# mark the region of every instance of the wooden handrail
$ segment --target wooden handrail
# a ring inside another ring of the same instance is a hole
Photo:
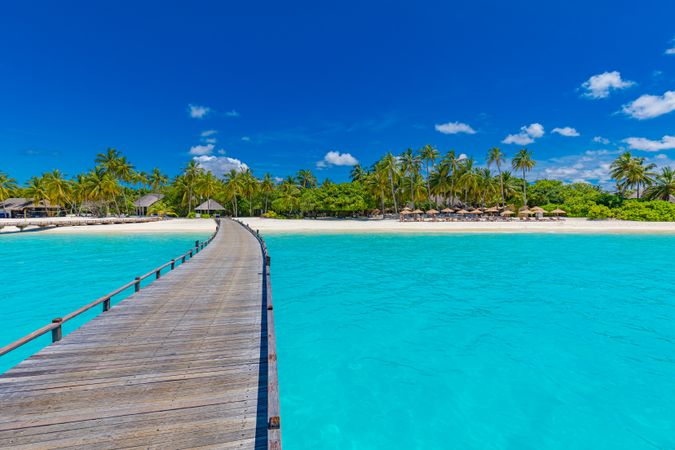
[[[140,282],[153,275],[158,279],[162,269],[170,266],[173,271],[175,268],[175,262],[181,258],[181,265],[186,262],[186,257],[192,258],[194,248],[187,252],[158,267],[142,276],[136,278],[111,292],[76,310],[60,318],[53,319],[51,323],[1,348],[0,349],[0,357],[47,333],[52,330],[52,342],[60,341],[62,334],[62,325],[66,322],[78,316],[99,304],[103,303],[103,312],[110,310],[110,301],[112,297],[134,286],[137,293],[140,289]],[[208,239],[202,242],[197,241],[195,248],[204,248],[214,239],[218,232],[220,227],[220,220],[216,218],[216,230]]]
[[[238,220],[235,220],[252,234],[258,241],[261,248],[263,259],[263,283],[265,283],[267,324],[267,347],[268,353],[267,358],[268,362],[267,379],[268,384],[267,395],[267,411],[268,449],[281,450],[281,432],[280,409],[276,341],[274,322],[270,268],[271,259],[264,240],[258,230],[254,230],[248,225]]]

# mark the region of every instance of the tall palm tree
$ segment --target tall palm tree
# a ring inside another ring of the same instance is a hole
[[[532,170],[537,163],[532,159],[532,154],[528,149],[523,148],[516,154],[512,160],[512,168],[515,170],[521,170],[523,177],[523,205],[527,207],[527,188],[526,173]]]
[[[610,175],[616,182],[618,193],[619,191],[624,197],[628,186],[627,179],[632,166],[633,166],[634,162],[632,155],[629,151],[623,153],[612,162],[610,166]]]
[[[281,204],[282,208],[292,213],[294,211],[298,209],[299,205],[300,190],[293,178],[289,176],[280,183],[279,188],[279,196],[277,201]]]
[[[129,163],[126,157],[122,156],[118,160],[116,168],[116,175],[119,180],[124,183],[128,184],[133,182],[136,176],[135,171],[133,165]],[[129,206],[126,194],[126,190],[123,185],[121,188],[124,202],[124,210],[125,214],[128,213],[128,208]]]
[[[501,169],[501,165],[504,161],[504,155],[499,148],[493,147],[488,151],[487,160],[487,166],[489,169],[492,164],[495,164],[497,169],[499,179],[501,199],[501,206],[505,206],[505,198],[503,184]]]
[[[197,194],[210,201],[213,196],[221,189],[221,184],[217,177],[216,177],[210,172],[204,172],[199,175],[195,183],[195,191]]]
[[[452,180],[450,164],[444,161],[435,168],[430,177],[430,185],[431,193],[438,197],[439,196],[443,198],[446,202],[448,200],[448,196],[451,191],[453,180]]]
[[[675,197],[675,171],[669,167],[663,167],[661,173],[656,176],[653,185],[649,187],[645,193],[647,197],[652,200],[658,199],[668,201]]]
[[[34,176],[28,180],[28,185],[26,191],[26,195],[32,198],[34,206],[39,206],[41,201],[45,207],[45,211],[48,211],[47,206],[47,201],[49,197],[47,187],[44,176],[40,177]]]
[[[363,168],[360,164],[356,164],[352,169],[350,172],[350,178],[352,182],[361,182],[365,181],[368,174]]]
[[[375,164],[372,171],[366,175],[365,182],[366,186],[371,194],[375,197],[380,197],[380,205],[383,219],[385,215],[385,193],[389,186],[389,179],[387,170],[382,160]]]
[[[152,192],[159,193],[163,190],[163,187],[168,183],[168,177],[161,172],[160,169],[155,167],[147,178],[148,184]],[[190,161],[193,163],[192,165],[188,164],[188,168],[186,170],[192,167],[196,167],[197,165],[194,161]],[[193,168],[189,170],[194,170]]]
[[[246,196],[248,200],[249,206],[249,216],[252,217],[253,215],[253,196],[258,192],[259,184],[257,179],[253,175],[252,171],[247,168],[242,174],[242,195]]]
[[[48,199],[53,206],[58,206],[64,208],[70,204],[72,212],[72,183],[63,177],[62,173],[58,169],[44,175],[44,181]]]
[[[88,173],[84,179],[84,183],[88,198],[105,204],[106,211],[106,215],[109,215],[109,203],[112,201],[115,206],[118,216],[120,212],[116,197],[120,194],[120,187],[116,178],[102,167],[99,167]]]
[[[0,171],[0,202],[3,202],[3,213],[4,217],[8,217],[7,216],[6,204],[4,203],[12,194],[17,188],[16,180],[10,177],[4,173]]]
[[[95,162],[96,164],[112,174],[114,177],[118,177],[118,169],[120,162],[121,157],[121,153],[117,150],[113,148],[108,148],[104,153],[100,153],[96,155]]]
[[[299,170],[296,177],[297,179],[297,184],[304,189],[317,187],[318,183],[316,178],[310,170]]]
[[[431,194],[430,175],[431,175],[430,168],[430,164],[432,169],[435,167],[436,160],[440,157],[440,153],[436,148],[432,146],[427,144],[421,149],[419,153],[420,157],[424,162],[426,166],[426,173],[427,201],[431,204]]]
[[[234,217],[238,217],[238,204],[237,197],[242,194],[243,186],[243,180],[242,173],[235,169],[231,169],[225,177],[225,193],[228,199],[232,201]]]
[[[420,162],[419,158],[412,149],[408,148],[400,157],[402,170],[403,174],[409,176],[412,209],[415,209],[414,188],[414,182],[415,176],[419,174],[420,166]]]
[[[265,205],[264,209],[266,213],[268,210],[268,203],[269,197],[274,191],[276,184],[274,180],[270,174],[266,173],[261,181],[260,186],[260,192],[264,195],[265,199]]]
[[[191,160],[186,166],[183,171],[183,181],[187,189],[187,193],[188,213],[192,212],[192,203],[195,185],[198,177],[202,170],[198,164],[195,160]]]
[[[453,206],[456,201],[456,193],[455,189],[456,179],[457,172],[459,168],[460,162],[459,158],[456,155],[454,150],[450,150],[444,156],[442,162],[448,165],[451,186],[450,190],[451,202]]]
[[[398,214],[398,211],[396,199],[396,193],[394,185],[394,178],[398,175],[399,171],[398,161],[396,157],[390,152],[388,152],[381,161],[382,163],[381,168],[386,171],[389,180],[395,213]]]

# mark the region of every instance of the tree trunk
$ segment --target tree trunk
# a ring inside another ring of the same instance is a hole
[[[395,213],[398,214],[397,204],[395,196],[395,192],[394,188],[393,179],[391,172],[389,177],[391,186],[392,196],[393,201],[394,205]]]
[[[524,205],[522,206],[526,207],[527,206],[526,187],[527,185],[525,175],[525,171],[523,168],[523,195]]]
[[[501,206],[504,207],[505,205],[505,198],[504,194],[503,181],[501,172],[500,165],[498,162],[497,165],[498,172],[500,184],[501,201],[502,199]]]

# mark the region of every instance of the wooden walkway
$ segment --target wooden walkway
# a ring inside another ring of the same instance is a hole
[[[0,377],[0,447],[57,448],[268,448],[267,304],[264,257],[258,239],[241,225],[224,219],[214,240],[185,265],[181,266],[20,364]]]

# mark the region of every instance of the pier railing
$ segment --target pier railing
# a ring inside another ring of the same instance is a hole
[[[267,407],[268,449],[275,450],[281,450],[281,432],[278,375],[276,344],[276,337],[274,323],[270,268],[271,259],[268,253],[265,241],[260,234],[258,230],[254,230],[248,225],[237,220],[236,221],[251,233],[258,241],[261,247],[264,262],[263,267],[263,281],[265,284],[267,323],[268,374],[267,375],[268,384]]]
[[[197,253],[203,249],[214,239],[218,232],[220,227],[220,220],[216,218],[216,231],[205,241],[196,241],[195,246],[185,253],[143,275],[136,278],[111,292],[76,310],[62,317],[53,319],[51,323],[15,341],[10,344],[0,348],[0,357],[51,331],[52,335],[52,342],[56,342],[62,339],[62,325],[98,305],[102,303],[102,313],[111,309],[111,298],[134,286],[134,292],[139,292],[141,288],[141,281],[154,276],[156,280],[161,278],[162,271],[168,267],[172,270],[176,269],[177,263],[183,264],[193,258]]]

